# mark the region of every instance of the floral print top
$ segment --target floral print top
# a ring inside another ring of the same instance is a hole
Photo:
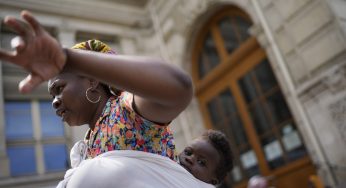
[[[85,138],[85,141],[88,147],[87,152],[87,158],[93,158],[105,152],[115,150],[134,150],[147,152],[169,157],[173,160],[177,159],[175,150],[175,146],[172,133],[169,127],[156,124],[142,117],[134,111],[132,107],[133,95],[127,92],[122,92],[122,94],[118,97],[113,96],[109,98],[103,111],[93,130],[89,129]]]

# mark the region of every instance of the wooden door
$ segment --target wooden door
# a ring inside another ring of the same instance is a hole
[[[271,185],[282,188],[301,187],[308,187],[308,178],[311,174],[315,174],[315,170],[307,154],[305,147],[285,99],[283,95],[264,51],[260,47],[255,39],[246,32],[251,25],[248,15],[234,7],[229,7],[212,17],[199,34],[193,54],[193,77],[196,87],[196,93],[204,119],[206,127],[223,131],[229,138],[234,156],[234,169],[226,179],[229,186],[238,187],[246,187],[248,179],[255,175],[269,176]]]

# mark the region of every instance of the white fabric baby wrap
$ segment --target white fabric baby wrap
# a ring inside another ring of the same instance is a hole
[[[177,163],[166,157],[161,156],[145,152],[128,150],[119,150],[107,152],[93,159],[85,160],[80,163],[78,167],[71,169],[66,172],[64,180],[59,183],[58,188],[62,187],[73,188],[143,188],[213,188],[214,186],[205,183],[197,179],[191,174]]]

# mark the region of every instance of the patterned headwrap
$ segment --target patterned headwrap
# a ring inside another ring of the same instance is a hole
[[[116,52],[109,47],[109,46],[102,42],[98,40],[94,39],[90,40],[76,44],[71,48],[73,49],[77,49],[93,51],[98,52],[110,54],[116,54]]]
[[[71,49],[76,49],[92,51],[97,52],[109,54],[118,54],[113,50],[109,47],[109,46],[102,42],[98,40],[94,39],[75,44]],[[112,94],[118,96],[120,95],[122,91],[113,87],[109,86],[108,87],[109,89]]]

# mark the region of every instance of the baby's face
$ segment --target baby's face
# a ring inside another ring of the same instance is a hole
[[[179,159],[180,165],[184,167],[188,171],[198,179],[207,183],[213,184],[217,183],[217,177],[215,172],[221,159],[221,157],[217,150],[206,140],[202,138],[194,139],[191,144],[184,149],[184,151],[179,154]]]

